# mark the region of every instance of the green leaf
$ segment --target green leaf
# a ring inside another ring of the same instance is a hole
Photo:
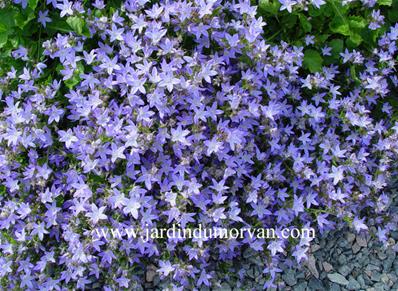
[[[83,29],[85,25],[85,21],[81,18],[77,16],[71,16],[73,17],[68,17],[66,21],[73,30],[74,31],[79,34],[81,35],[83,31]]]
[[[67,24],[65,20],[62,19],[56,20],[53,19],[53,21],[49,23],[47,23],[47,29],[52,31],[55,32],[62,32],[67,33],[72,31],[72,28]]]
[[[281,5],[280,5],[279,1],[271,0],[260,0],[259,3],[259,8],[260,12],[266,12],[273,15],[277,15],[279,11]]]
[[[307,49],[304,53],[304,58],[303,62],[304,66],[308,69],[313,73],[316,72],[321,71],[322,67],[323,60],[320,54],[316,51],[311,49]]]
[[[334,39],[329,42],[329,45],[332,49],[332,56],[337,57],[339,57],[339,54],[343,51],[344,45],[344,44],[343,40],[339,39]]]
[[[29,0],[28,2],[28,6],[33,10],[35,10],[36,6],[37,8],[38,0]]]
[[[329,37],[331,35],[327,34],[322,34],[317,36],[317,40],[319,43],[323,43],[326,42],[326,41]]]
[[[80,62],[78,62],[77,65],[77,67],[73,74],[73,76],[69,79],[65,81],[65,85],[70,89],[71,89],[75,86],[81,81],[80,74],[84,73],[84,65]]]
[[[347,46],[350,48],[354,48],[359,46],[361,44],[363,40],[362,38],[359,34],[353,33],[346,42],[347,42]]]
[[[0,33],[0,48],[1,48],[6,44],[8,40],[8,36],[7,32],[2,32],[4,33]]]
[[[366,27],[367,23],[365,19],[361,17],[357,16],[353,16],[349,17],[349,26],[354,29],[361,29]]]
[[[347,36],[351,35],[350,34],[350,28],[348,22],[346,21],[341,17],[334,17],[332,21],[330,22],[329,27],[332,32],[341,34]]]
[[[31,20],[35,19],[36,16],[35,15],[34,10],[33,10],[29,7],[25,9],[23,13],[20,13],[16,14],[15,18],[15,22],[17,26],[21,29],[25,29],[24,28]]]
[[[15,15],[19,13],[17,9],[14,7],[12,8],[10,7],[6,9],[0,9],[0,23],[4,25],[8,28],[11,28],[15,26]]]
[[[310,32],[312,30],[312,26],[311,24],[304,15],[300,14],[299,15],[299,20],[302,27],[305,32]]]
[[[392,4],[392,0],[379,0],[376,2],[380,5],[391,6]]]
[[[5,24],[1,23],[0,24],[0,33],[3,33],[8,31],[7,26]]]

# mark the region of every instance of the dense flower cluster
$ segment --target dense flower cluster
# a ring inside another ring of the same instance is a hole
[[[398,221],[388,215],[389,196],[384,192],[398,149],[398,126],[391,121],[392,106],[387,102],[380,104],[398,84],[394,69],[396,65],[398,26],[394,26],[380,38],[372,56],[346,50],[341,56],[341,65],[324,66],[319,73],[309,73],[303,67],[303,48],[282,43],[274,46],[261,36],[266,24],[249,1],[165,1],[155,5],[148,0],[126,1],[110,18],[101,13],[106,4],[97,0],[89,10],[80,3],[48,1],[48,9],[58,9],[61,17],[83,15],[88,24],[90,37],[75,33],[58,34],[44,43],[46,61],[35,63],[24,46],[13,52],[13,57],[26,63],[22,69],[13,69],[1,79],[2,95],[0,109],[0,227],[1,233],[0,278],[5,289],[60,290],[62,286],[83,289],[98,281],[105,290],[131,289],[144,278],[136,271],[154,263],[161,278],[169,281],[171,290],[180,290],[184,287],[215,286],[219,281],[214,271],[222,269],[231,270],[246,248],[254,249],[264,264],[265,288],[272,286],[281,264],[301,263],[306,257],[311,240],[264,239],[224,240],[215,239],[201,240],[170,239],[145,241],[133,238],[117,241],[93,240],[89,233],[96,227],[166,227],[178,222],[182,227],[202,225],[206,227],[266,227],[278,229],[301,226],[314,227],[321,233],[347,222],[357,231],[367,231],[370,223],[377,227],[380,240],[385,242]],[[37,18],[41,26],[52,22],[44,9]],[[375,26],[383,19],[376,11],[372,16]],[[311,47],[315,41],[309,37],[306,45]],[[285,5],[301,1],[279,1]],[[320,6],[325,1],[308,1]],[[14,1],[26,6],[27,1]]]

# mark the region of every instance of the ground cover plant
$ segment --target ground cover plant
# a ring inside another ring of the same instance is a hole
[[[166,227],[178,222],[182,227],[268,228],[313,227],[318,234],[347,224],[356,232],[368,232],[370,222],[378,228],[373,234],[386,244],[390,232],[397,229],[397,216],[389,212],[390,197],[386,187],[395,170],[398,150],[397,79],[398,2],[385,0],[341,1],[334,0],[226,1],[157,1],[139,0],[121,1],[16,0],[2,2],[0,13],[0,240],[0,281],[3,289],[31,290],[91,289],[93,283],[105,290],[133,289],[146,280],[142,270],[152,265],[171,291],[216,286],[229,274],[236,273],[243,279],[245,271],[235,269],[246,248],[256,251],[264,266],[265,288],[276,287],[275,276],[283,265],[302,264],[306,259],[311,239],[253,238],[248,235],[243,239],[126,239],[114,241],[94,240],[90,234],[95,227],[124,228]]]

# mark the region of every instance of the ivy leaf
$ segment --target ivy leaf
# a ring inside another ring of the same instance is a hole
[[[353,29],[360,29],[365,28],[367,24],[364,18],[357,16],[352,16],[350,17],[349,18],[349,26]]]
[[[344,21],[345,20],[341,17],[334,17],[332,21],[330,22],[329,27],[332,32],[341,34],[347,36],[351,35],[350,34],[350,28],[348,22]]]
[[[309,69],[312,73],[321,71],[322,67],[323,60],[320,54],[316,51],[311,49],[307,49],[304,53],[304,58],[303,63],[306,68]]]
[[[346,42],[348,47],[350,48],[354,48],[359,46],[362,42],[363,40],[361,36],[358,34],[354,33],[352,34],[351,34],[349,38],[348,38]]]

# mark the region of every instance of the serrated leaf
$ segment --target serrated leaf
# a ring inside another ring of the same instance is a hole
[[[341,34],[347,36],[351,35],[350,34],[350,28],[348,22],[344,21],[344,19],[340,17],[336,17],[330,22],[329,27],[332,32]]]
[[[303,62],[304,66],[312,72],[312,73],[321,71],[322,67],[323,60],[321,56],[317,51],[310,49],[309,49],[304,52],[304,58]]]
[[[357,47],[361,44],[363,40],[361,36],[359,34],[355,34],[355,33],[351,35],[347,41],[347,46],[351,48],[353,48]]]
[[[365,28],[367,24],[366,20],[361,17],[357,16],[352,16],[350,17],[349,18],[349,24],[351,28],[356,29],[360,29]]]

